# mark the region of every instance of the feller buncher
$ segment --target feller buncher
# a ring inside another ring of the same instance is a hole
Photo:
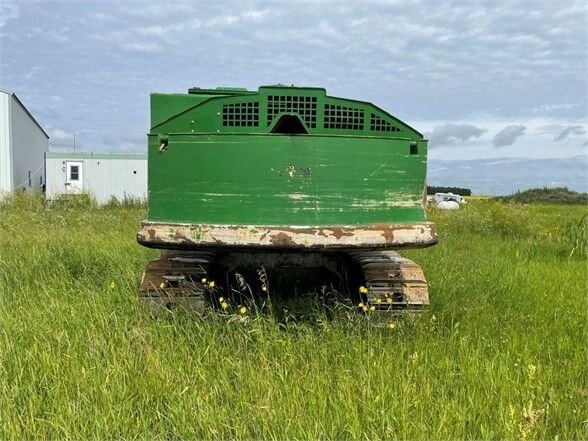
[[[151,129],[148,135],[148,219],[143,222],[136,240],[143,246],[164,250],[161,257],[149,263],[141,280],[140,297],[148,303],[171,309],[179,306],[198,310],[218,306],[218,297],[261,296],[312,290],[317,280],[329,290],[359,295],[362,303],[377,311],[418,310],[429,304],[427,283],[420,266],[396,253],[400,249],[433,246],[437,241],[434,224],[426,221],[424,210],[427,142],[418,131],[371,103],[329,96],[323,88],[264,86],[255,91],[238,88],[190,89],[187,94],[151,94]]]

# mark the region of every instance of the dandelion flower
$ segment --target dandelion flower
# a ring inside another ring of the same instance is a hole
[[[247,310],[248,309],[244,306],[241,306],[239,309],[239,313],[243,315],[244,314],[246,314]]]
[[[367,306],[363,306],[362,309],[365,313],[366,312],[368,311],[368,307]]]
[[[229,306],[228,303],[223,301],[221,304],[221,308],[224,310],[226,310],[228,307]]]
[[[215,287],[215,283],[214,281],[210,281],[208,285],[209,285],[210,288],[214,288]]]
[[[375,311],[376,307],[375,309],[375,306],[371,305],[373,306],[370,306],[369,310],[372,312]]]
[[[262,291],[266,292],[264,291],[267,291],[267,287],[266,286],[262,286],[261,290],[262,288]]]
[[[225,302],[223,301],[225,300],[224,297],[219,297],[218,302],[219,300],[219,303]]]
[[[396,326],[395,324],[391,322],[391,323],[388,324],[388,328],[392,330],[393,328],[394,330]]]
[[[377,304],[381,304],[382,302],[382,301],[379,297],[376,301]]]
[[[367,294],[369,289],[364,286],[360,286],[359,288],[359,292],[363,294]]]
[[[388,297],[386,300],[388,304],[391,304],[392,303],[392,299]]]
[[[201,280],[202,285],[203,284],[207,282],[207,279],[203,277]]]
[[[358,307],[363,308],[364,307],[364,303],[362,302],[361,301],[358,305]]]
[[[116,285],[114,281],[111,281],[111,282],[109,286],[110,289],[115,289],[116,287]]]
[[[165,288],[165,284],[163,281],[159,286],[160,289],[164,289]]]

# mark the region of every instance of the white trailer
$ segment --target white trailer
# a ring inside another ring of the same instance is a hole
[[[46,196],[47,200],[54,200],[64,196],[84,193],[95,199],[100,204],[105,204],[115,197],[118,201],[131,200],[147,200],[147,154],[91,153],[69,153],[47,152],[45,162],[47,178]]]
[[[44,155],[48,148],[48,135],[14,93],[0,89],[0,199],[5,194],[15,191],[40,192],[45,184]]]

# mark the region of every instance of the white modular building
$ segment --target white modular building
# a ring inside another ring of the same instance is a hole
[[[48,150],[48,135],[14,93],[0,89],[0,198],[11,191],[42,191],[45,182],[44,155]]]
[[[100,204],[104,204],[115,198],[119,201],[138,200],[147,201],[147,154],[91,153],[69,153],[47,152],[45,163],[47,180],[46,195],[46,200],[56,200],[64,195],[87,194]]]

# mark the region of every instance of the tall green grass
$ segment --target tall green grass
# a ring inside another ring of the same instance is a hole
[[[417,319],[399,319],[394,330],[371,326],[370,318],[341,309],[333,318],[310,301],[303,318],[290,314],[253,316],[247,322],[233,321],[215,313],[201,318],[178,312],[154,320],[137,304],[136,293],[143,266],[158,253],[138,246],[134,238],[144,210],[134,205],[105,207],[65,205],[46,207],[41,199],[18,196],[0,205],[0,439],[79,439],[144,438],[253,439],[580,439],[588,436],[587,325],[586,207],[576,206],[518,206],[488,201],[474,202],[456,212],[431,211],[428,216],[437,223],[441,242],[435,248],[405,252],[422,266],[430,282],[431,308]]]

